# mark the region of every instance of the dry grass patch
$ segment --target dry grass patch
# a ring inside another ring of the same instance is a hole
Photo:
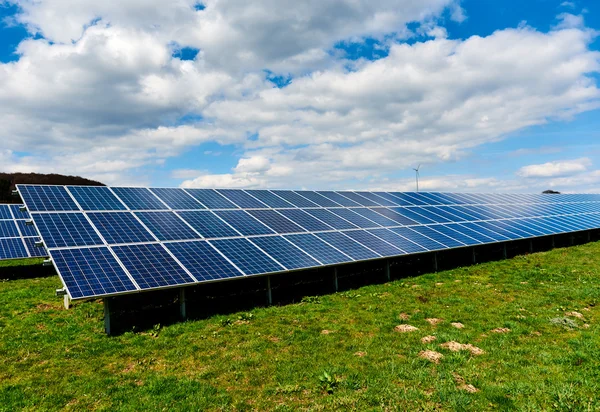
[[[457,352],[465,350],[469,351],[472,355],[481,355],[485,353],[483,350],[471,344],[462,344],[455,341],[450,341],[439,345],[443,348],[447,349],[453,352]]]
[[[444,321],[443,319],[437,318],[427,318],[426,321],[433,326],[435,326],[440,323]]]
[[[456,328],[459,329],[463,329],[465,327],[464,324],[463,324],[459,322],[452,322],[451,325]]]
[[[511,331],[509,328],[494,328],[496,329],[492,329],[491,332],[500,334],[507,333]]]
[[[410,315],[409,315],[405,313],[400,313],[398,316],[399,319],[405,321],[409,320],[410,319]]]
[[[570,311],[565,313],[565,316],[579,318],[577,319],[585,320],[585,318],[583,314],[579,312],[574,311]]]

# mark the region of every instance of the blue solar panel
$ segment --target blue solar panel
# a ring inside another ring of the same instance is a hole
[[[168,286],[183,285],[194,281],[166,250],[159,244],[139,244],[113,247],[115,253],[141,289],[155,288]]]
[[[497,241],[504,241],[509,240],[509,237],[499,233],[497,229],[495,230],[485,225],[481,225],[485,222],[466,222],[464,223],[460,223],[460,225],[472,230],[480,233]]]
[[[434,212],[434,211],[433,207],[428,206],[424,206],[422,207],[418,207],[413,209],[413,211],[437,223],[447,223],[452,221],[451,219],[445,218],[438,214]]]
[[[496,240],[490,237],[489,237],[482,233],[478,231],[473,230],[462,225],[451,223],[453,224],[446,224],[445,226],[461,234],[465,235],[482,243],[491,243]]]
[[[336,193],[345,197],[363,206],[382,206],[382,204],[377,203],[358,194],[354,192],[349,192],[345,191],[343,192],[336,192]]]
[[[14,222],[16,222],[22,237],[24,237],[39,236],[38,232],[32,224],[28,225],[26,220],[18,220]]]
[[[484,217],[479,217],[467,212],[463,209],[458,206],[438,206],[434,208],[450,213],[455,216],[461,221],[473,221],[480,220]]]
[[[526,227],[530,227],[540,232],[544,235],[548,235],[555,234],[556,230],[538,220],[534,219],[526,218],[527,219],[522,219],[518,222],[522,225]]]
[[[314,191],[295,191],[297,193],[313,202],[317,205],[323,207],[337,207],[342,206],[329,199]]]
[[[273,190],[272,192],[276,194],[290,203],[297,207],[318,207],[317,204],[298,194],[292,191],[286,190]]]
[[[455,214],[450,211],[447,206],[433,206],[427,209],[437,215],[442,217],[446,219],[450,222],[456,222],[473,220],[475,219],[468,219],[462,214],[460,212],[456,212],[460,214]]]
[[[28,254],[26,249],[21,238],[4,238],[0,240],[0,259],[8,259],[27,258]]]
[[[202,204],[210,209],[236,209],[239,207],[214,190],[210,189],[184,189]]]
[[[427,249],[409,240],[390,230],[381,228],[383,229],[372,229],[367,231],[372,234],[378,237],[393,245],[407,253],[416,253],[427,252]]]
[[[433,225],[428,227],[434,230],[453,240],[460,242],[459,244],[468,245],[478,245],[482,243],[478,240],[463,233],[452,229],[445,224],[438,225]],[[446,244],[448,242],[442,242]]]
[[[83,246],[102,245],[103,242],[94,230],[92,226],[82,213],[51,213],[46,214],[34,213],[33,217],[40,234],[44,241],[47,248]]]
[[[169,243],[165,245],[175,256],[190,272],[197,280],[212,280],[243,276],[243,274],[237,269],[210,245],[206,242],[200,241],[192,242],[179,242]]]
[[[87,211],[126,210],[126,208],[116,197],[108,187],[98,186],[69,186],[68,190],[75,199],[82,209]]]
[[[413,205],[428,205],[429,203],[417,197],[411,196],[415,194],[413,193],[399,192],[390,192],[390,194],[408,203],[406,206]]]
[[[354,212],[353,209],[339,208],[337,209],[326,209],[329,211],[339,216],[348,221],[361,228],[371,228],[378,227],[382,226]]]
[[[155,241],[155,239],[133,215],[129,212],[96,212],[94,213],[88,213],[88,216],[96,228],[108,244],[113,244],[134,243]]]
[[[500,221],[494,222],[496,226],[500,226],[500,227],[522,236],[525,237],[529,237],[540,236],[544,234],[532,228],[527,228],[514,221],[508,220]]]
[[[247,212],[278,233],[295,233],[306,232],[306,230],[296,224],[280,214],[273,210],[250,210]]]
[[[340,217],[333,213],[332,213],[325,209],[305,209],[305,211],[311,215],[327,224],[332,227],[336,229],[352,229],[357,228],[357,226]]]
[[[419,209],[414,207],[409,208],[405,207],[398,207],[396,208],[389,208],[393,211],[411,220],[420,224],[428,224],[435,223],[435,221],[425,217],[420,214],[415,212]]]
[[[411,205],[411,204],[396,197],[386,192],[374,192],[374,194],[386,200],[392,204],[387,205],[390,206],[402,206]]]
[[[286,235],[284,237],[325,265],[348,262],[352,261],[353,259],[323,241],[312,234],[296,234],[294,235]]]
[[[30,219],[31,217],[28,211],[27,210],[23,211],[19,209],[23,206],[21,205],[10,205],[11,212],[12,212],[15,219]]]
[[[269,236],[265,237],[255,237],[251,239],[251,241],[278,262],[289,270],[320,266],[320,263],[290,242],[279,236]]]
[[[403,237],[410,240],[415,243],[421,246],[429,251],[441,250],[446,248],[446,246],[432,239],[422,235],[415,231],[408,227],[402,227],[400,228],[393,228],[389,229]]]
[[[172,209],[192,209],[190,210],[199,209],[205,209],[205,207],[201,204],[194,198],[182,189],[174,188],[150,188],[150,190]]]
[[[249,192],[252,194],[252,195],[263,203],[272,208],[294,208],[295,206],[283,199],[271,192],[267,190],[253,190]]]
[[[111,188],[115,193],[128,208],[132,210],[168,210],[168,207],[162,202],[151,192],[146,188],[117,187]]]
[[[450,248],[455,248],[459,247],[464,246],[464,244],[443,234],[431,228],[437,226],[415,226],[410,228],[411,229],[441,244]]]
[[[44,186],[22,185],[17,185],[19,192],[29,211],[75,211],[80,210],[70,196],[65,188],[61,186]]]
[[[369,200],[378,205],[385,206],[391,206],[393,207],[398,206],[398,203],[390,200],[385,197],[382,197],[372,192],[357,192],[355,193]]]
[[[303,210],[297,209],[281,209],[283,210],[278,210],[278,212],[307,230],[311,232],[332,230],[333,228],[330,226],[317,219]]]
[[[9,205],[0,205],[0,219],[3,219],[12,220],[13,218],[11,214]]]
[[[496,222],[479,222],[478,224],[484,227],[486,227],[511,239],[516,239],[530,237],[530,235],[524,234],[517,230],[508,229],[503,225]]]
[[[438,205],[445,204],[445,202],[430,193],[424,192],[419,192],[417,193],[410,193],[410,196],[418,198],[422,200],[428,205]]]
[[[236,239],[231,239],[213,240],[209,242],[215,247],[241,270],[247,275],[265,274],[282,271],[286,269],[264,253],[248,240],[244,238],[238,238]]]
[[[393,246],[385,241],[366,231],[362,230],[350,230],[343,233],[348,236],[382,256],[394,256],[404,254],[405,252]]]
[[[359,214],[364,217],[382,226],[388,227],[393,226],[399,226],[399,223],[380,214],[373,209],[367,208],[353,208],[352,211]],[[381,209],[380,207],[376,209]]]
[[[402,206],[411,206],[415,205],[404,193],[398,192],[385,192],[390,196],[391,196],[390,200],[392,200],[398,203]]]
[[[246,212],[247,211],[237,210],[225,210],[223,211],[215,211],[214,213],[216,214],[244,236],[268,234],[276,233]]]
[[[25,237],[24,240],[28,251],[31,257],[44,257],[48,256],[48,254],[47,250],[43,247],[37,247],[35,244],[38,239],[37,237]]]
[[[231,201],[242,208],[263,208],[267,207],[266,205],[242,190],[230,189],[218,189],[217,192],[224,196]]]
[[[377,258],[381,256],[372,251],[340,232],[322,232],[315,235],[337,249],[342,251],[347,255],[356,260],[363,260]]]
[[[134,291],[138,290],[106,246],[105,247],[91,248],[56,250],[51,251],[51,256],[66,287],[73,299],[90,298],[90,297]]]
[[[199,237],[197,233],[173,212],[136,212],[135,214],[154,235],[161,241],[182,240],[189,240],[198,239]]]
[[[20,235],[14,220],[0,220],[0,238],[19,237]]]
[[[318,193],[323,196],[329,199],[342,206],[347,207],[357,206],[361,206],[361,204],[354,201],[336,192],[332,191],[320,191],[316,193]]]
[[[399,225],[414,225],[418,224],[418,223],[388,208],[382,208],[373,208],[370,209],[396,222],[396,226]]]
[[[214,238],[235,237],[242,235],[210,211],[183,211],[177,213],[181,217],[205,238]]]

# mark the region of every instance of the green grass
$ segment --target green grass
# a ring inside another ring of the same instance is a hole
[[[183,322],[153,330],[110,337],[103,333],[103,314],[101,301],[78,303],[69,311],[62,309],[62,300],[53,295],[60,283],[57,277],[9,280],[0,282],[0,410],[225,410],[574,410],[600,410],[600,327],[600,242],[411,278],[306,300],[300,304],[255,309],[247,313],[214,316],[204,320]],[[453,353],[438,345],[451,340],[475,345],[486,352],[476,357],[465,351]],[[418,352],[428,349],[444,354],[439,364],[420,358]],[[394,327],[403,322],[420,329],[407,333],[394,332]],[[438,340],[423,345],[421,337],[434,334]],[[425,318],[444,318],[442,323],[432,327]],[[479,390],[471,394],[461,387],[469,383]],[[571,310],[582,313],[586,320],[567,315]],[[491,333],[494,328],[510,328],[509,333]],[[455,329],[450,322],[463,322],[465,329]],[[409,320],[399,320],[401,312],[410,315]]]

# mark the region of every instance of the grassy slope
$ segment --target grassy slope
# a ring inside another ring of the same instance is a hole
[[[427,275],[313,299],[309,303],[256,309],[250,313],[217,317],[172,325],[149,333],[127,333],[113,338],[103,335],[101,302],[80,303],[67,312],[53,293],[61,282],[55,277],[0,282],[0,410],[81,409],[111,410],[204,409],[244,410],[351,409],[363,410],[398,409],[474,410],[519,409],[599,410],[600,385],[600,277],[600,243],[596,243]],[[438,345],[450,340],[473,344],[486,352],[476,357],[467,352],[452,353]],[[573,318],[579,327],[569,329],[548,321],[573,310],[583,313],[585,320]],[[423,349],[436,350],[445,356],[438,365],[417,357]],[[409,333],[394,332],[395,325],[406,322],[420,329]],[[461,379],[480,390],[471,394],[461,388]],[[423,345],[421,337],[435,334],[437,341]],[[434,327],[424,319],[434,317],[445,321]],[[511,330],[500,335],[489,331],[503,326]],[[462,322],[466,327],[460,330],[451,326],[449,322]],[[332,377],[330,383],[320,381],[324,371]],[[411,316],[405,321],[398,320],[401,312]]]

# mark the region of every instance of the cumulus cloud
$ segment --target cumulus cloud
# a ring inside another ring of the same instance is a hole
[[[516,173],[522,177],[539,177],[544,178],[569,176],[586,171],[592,164],[591,159],[583,157],[585,158],[549,162],[542,164],[524,166]]]

